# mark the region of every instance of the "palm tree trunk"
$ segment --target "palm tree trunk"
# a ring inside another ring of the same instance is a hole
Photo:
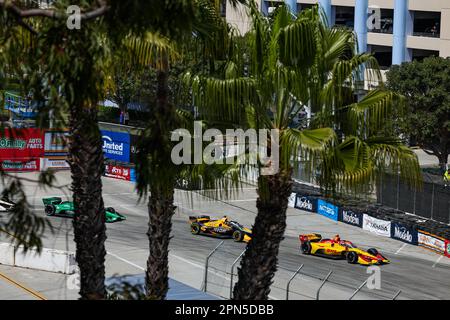
[[[168,258],[170,235],[172,225],[171,220],[175,210],[173,203],[174,199],[174,189],[164,191],[156,188],[151,188],[151,193],[148,206],[149,212],[149,225],[148,234],[150,252],[147,263],[146,278],[146,285],[147,295],[150,299],[161,300],[165,299],[168,291],[168,275],[169,269],[168,262]]]
[[[80,106],[71,108],[70,119],[70,125],[71,139],[69,145],[70,156],[69,161],[71,169],[73,198],[75,208],[75,212],[73,224],[76,247],[76,259],[80,272],[80,292],[81,299],[104,299],[106,295],[104,282],[105,278],[105,269],[104,264],[106,252],[105,247],[106,234],[105,219],[105,211],[102,196],[103,152],[101,138],[97,122],[97,111],[95,107],[86,107]]]
[[[148,298],[158,300],[164,300],[168,291],[168,274],[169,270],[168,261],[168,249],[172,224],[171,219],[175,211],[174,200],[174,186],[175,180],[173,176],[171,153],[170,130],[174,129],[175,120],[176,113],[174,108],[169,102],[168,98],[169,90],[168,86],[169,64],[167,55],[163,55],[161,59],[161,67],[157,74],[157,91],[156,95],[157,101],[156,105],[152,113],[151,129],[152,133],[151,142],[151,161],[150,170],[152,170],[153,181],[150,181],[150,192],[148,208],[149,212],[149,228],[147,233],[149,241],[149,257],[147,262],[146,279],[146,289]]]
[[[258,192],[257,207],[258,211],[252,231],[252,239],[249,243],[238,271],[238,281],[234,288],[234,294],[233,298],[239,300],[264,300],[268,299],[273,278],[277,269],[277,257],[279,249],[286,227],[286,213],[288,202],[292,187],[291,172],[281,172],[272,176],[260,176],[258,180]]]

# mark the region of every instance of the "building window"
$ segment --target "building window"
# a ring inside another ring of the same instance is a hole
[[[316,5],[312,4],[309,4],[297,3],[297,12],[300,12],[304,10],[310,9]]]
[[[335,26],[346,27],[352,29],[354,28],[354,7],[342,6],[335,6]]]
[[[414,20],[414,24],[413,35],[415,36],[438,37],[440,37],[440,33],[441,13],[437,12],[433,12],[413,11]]]
[[[386,46],[371,45],[370,47],[370,51],[374,56],[377,60],[380,67],[380,69],[385,70],[390,68],[392,64],[392,47]]]
[[[412,52],[412,60],[422,61],[424,59],[428,57],[434,56],[437,57],[439,56],[439,51],[427,50],[417,49],[413,49]]]
[[[393,32],[393,22],[394,10],[390,9],[380,9],[380,19],[379,21],[375,21],[372,25],[373,28],[368,30],[370,32],[381,33],[392,34]]]

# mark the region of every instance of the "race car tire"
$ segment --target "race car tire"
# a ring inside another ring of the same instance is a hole
[[[304,242],[303,244],[302,242],[301,249],[302,253],[307,255],[311,254],[311,252],[312,248],[310,243],[308,242]]]
[[[56,212],[56,207],[53,205],[46,205],[45,208],[45,212],[47,215],[48,216],[53,216]]]
[[[191,223],[191,233],[197,235],[200,233],[200,227],[197,223],[193,223],[192,225]]]
[[[367,250],[368,253],[374,256],[376,256],[380,253],[376,250],[378,249],[372,248],[371,248]]]
[[[112,213],[116,213],[115,209],[111,207],[108,207],[104,210],[111,212]]]
[[[352,264],[356,264],[358,260],[358,254],[354,252],[349,252],[346,257],[348,263]]]
[[[234,241],[236,242],[240,242],[243,241],[244,237],[244,233],[242,231],[238,230],[237,230],[233,232],[233,236],[232,236]]]

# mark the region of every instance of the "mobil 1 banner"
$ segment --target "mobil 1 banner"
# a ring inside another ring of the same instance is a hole
[[[408,226],[396,222],[392,222],[391,225],[391,238],[405,242],[409,244],[416,245],[418,245],[418,231]]]
[[[351,225],[361,228],[363,227],[363,214],[358,212],[356,212],[346,209],[340,208],[339,213],[339,221]]]
[[[317,200],[307,196],[297,195],[295,206],[295,208],[306,211],[312,212],[316,212],[317,202]]]

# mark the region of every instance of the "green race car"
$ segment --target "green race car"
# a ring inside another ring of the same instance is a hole
[[[42,200],[45,206],[45,213],[49,216],[54,216],[73,217],[75,212],[74,211],[74,203],[70,201],[62,201],[62,199],[58,197],[52,197],[50,198],[43,198]],[[126,220],[126,217],[118,213],[115,209],[111,207],[107,207],[105,210],[106,218],[106,222],[110,223],[111,222],[115,222],[119,221]]]

